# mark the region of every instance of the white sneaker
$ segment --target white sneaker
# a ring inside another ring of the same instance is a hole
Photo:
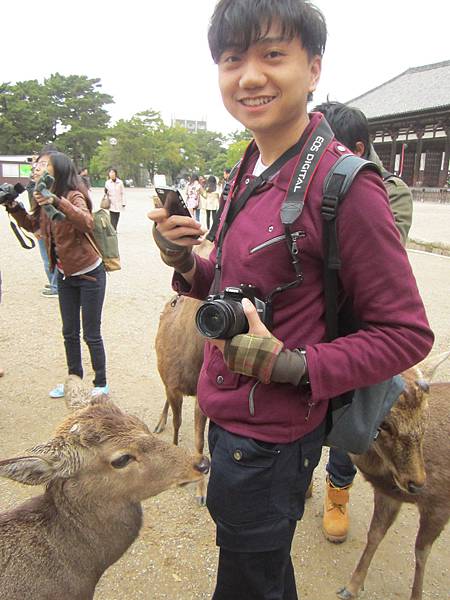
[[[52,398],[60,398],[64,397],[64,384],[57,384],[56,387],[49,392],[49,396]]]
[[[109,392],[109,386],[107,383],[105,386],[101,387],[94,387],[92,391],[91,390],[91,395],[94,397],[102,395],[107,395]]]

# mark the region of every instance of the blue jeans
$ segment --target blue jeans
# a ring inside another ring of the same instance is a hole
[[[63,326],[63,333],[68,369],[68,373],[78,375],[81,379],[83,375],[80,336],[80,310],[82,319],[83,333],[83,338],[89,349],[92,367],[95,373],[95,378],[93,382],[95,387],[104,387],[106,383],[106,357],[101,332],[101,318],[106,286],[106,275],[103,263],[85,275],[64,278],[62,274],[58,271],[59,304]]]
[[[57,281],[57,277],[58,273],[56,267],[52,272],[50,269],[49,260],[45,243],[44,239],[39,239],[38,244],[46,275],[52,291],[56,293],[58,292]]]
[[[195,211],[195,219],[197,222],[201,222],[200,221],[201,216],[200,218],[201,213],[200,210],[201,210],[200,208],[196,208]]]
[[[329,456],[329,460],[326,468],[333,485],[337,487],[344,487],[350,485],[353,481],[357,471],[355,467],[350,459],[349,455],[345,452],[336,448],[330,448]]]

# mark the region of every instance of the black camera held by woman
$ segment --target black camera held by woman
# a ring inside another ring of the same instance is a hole
[[[196,325],[201,334],[207,337],[215,339],[228,339],[248,331],[248,322],[242,306],[242,299],[247,298],[254,304],[262,322],[270,329],[271,325],[271,305],[258,298],[259,293],[256,287],[248,284],[242,284],[238,287],[227,287],[220,293],[208,296],[196,313]]]
[[[13,186],[14,185],[8,183],[0,184],[0,204],[8,205],[14,201],[19,195],[25,191],[25,189],[21,183],[17,183]]]

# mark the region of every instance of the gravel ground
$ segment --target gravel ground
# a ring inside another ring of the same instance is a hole
[[[9,230],[7,217],[0,214],[1,266],[3,281],[3,299],[0,311],[0,362],[6,373],[0,384],[0,458],[12,457],[31,446],[49,439],[55,427],[65,416],[64,403],[48,398],[48,391],[65,377],[65,362],[57,300],[39,296],[45,281],[39,252],[22,250]],[[108,359],[109,381],[115,402],[154,426],[164,403],[163,388],[156,369],[154,342],[160,311],[171,294],[169,270],[162,265],[150,236],[150,227],[145,215],[151,206],[150,190],[127,189],[128,205],[119,223],[123,270],[109,275],[103,330]],[[105,573],[96,590],[95,600],[137,600],[143,598],[157,600],[205,600],[211,597],[214,584],[217,555],[213,527],[206,510],[195,506],[194,487],[167,491],[145,503],[145,521],[140,537],[122,558]],[[322,493],[326,455],[325,450],[321,466],[315,472],[315,490],[294,538],[293,557],[301,598],[312,600],[333,600],[336,589],[346,583],[365,543],[365,535],[372,509],[371,487],[358,475],[351,494],[351,530],[346,544],[335,546],[325,541],[321,532]],[[362,598],[369,600],[408,600],[414,567],[414,542],[418,521],[414,506],[405,506],[374,559]],[[449,258],[410,252],[411,261],[436,337],[436,349],[450,349]],[[436,542],[429,559],[425,582],[424,600],[449,598],[450,535],[448,528]],[[450,206],[417,204],[412,234],[421,239],[450,242]],[[0,501],[4,511],[38,491],[0,479]],[[193,402],[186,398],[180,444],[193,448]],[[450,360],[439,372],[440,379],[450,380]],[[171,441],[171,426],[161,436]],[[97,204],[102,190],[94,190],[94,196]],[[86,378],[92,376],[86,359]]]

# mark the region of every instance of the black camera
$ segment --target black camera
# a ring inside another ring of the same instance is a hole
[[[46,170],[38,181],[35,186],[35,190],[43,196],[50,199],[53,195],[50,190],[54,183],[54,179]],[[55,220],[60,221],[65,219],[65,215],[51,204],[44,204],[43,208],[47,214],[50,220]]]
[[[0,184],[0,204],[8,204],[14,201],[21,193],[25,191],[25,189],[21,183],[18,183],[14,185],[8,183]]]
[[[239,334],[248,332],[248,322],[242,306],[242,299],[247,298],[254,304],[262,322],[270,329],[271,325],[271,306],[259,298],[259,293],[256,287],[248,284],[242,284],[238,287],[227,287],[220,293],[208,296],[196,313],[196,325],[201,334],[207,337],[215,339],[229,339]]]

